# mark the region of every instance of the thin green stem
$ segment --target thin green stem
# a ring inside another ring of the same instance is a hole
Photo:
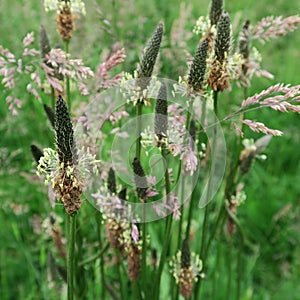
[[[147,280],[147,264],[146,260],[147,256],[147,239],[146,241],[147,235],[147,228],[145,220],[146,209],[144,205],[143,211],[144,217],[144,221],[142,224],[142,282],[145,298],[146,299],[148,299]]]
[[[90,263],[94,261],[100,257],[102,257],[104,253],[108,250],[109,246],[109,245],[107,242],[101,249],[100,251],[96,253],[92,256],[91,256],[84,260],[79,263],[78,266],[82,266]]]
[[[209,176],[207,186],[207,196],[205,209],[204,213],[204,217],[202,231],[201,246],[200,253],[200,257],[203,262],[204,267],[205,266],[206,254],[206,243],[208,231],[209,219],[210,205],[209,201],[211,196],[211,192],[212,176]],[[218,114],[218,91],[214,91],[213,94],[213,104],[215,116],[214,117],[214,123],[216,123]],[[214,156],[216,141],[217,130],[215,126],[213,133],[213,137],[211,145],[211,162]],[[202,281],[200,277],[196,285],[194,292],[195,299],[198,299],[198,295],[200,291]],[[212,162],[211,164],[211,168],[213,168]]]
[[[227,282],[226,295],[226,299],[231,299],[230,297],[231,293],[231,289],[232,273],[232,266],[231,268],[232,260],[232,253],[233,243],[232,238],[233,237],[229,236],[229,243],[227,251],[228,251],[227,256]]]
[[[66,100],[68,107],[68,108],[71,113],[71,106],[70,89],[70,80],[69,76],[67,76],[65,77],[66,83],[65,81],[66,85]],[[69,53],[69,40],[65,40],[64,42],[65,50],[66,53]]]
[[[124,292],[122,276],[120,268],[121,267],[120,265],[122,260],[120,259],[122,259],[118,249],[115,249],[115,255],[117,256],[118,260],[117,264],[116,265],[117,273],[120,286],[120,289],[121,299],[125,299],[125,295]]]
[[[147,240],[146,242],[147,234],[147,228],[145,220],[146,212],[146,207],[144,206],[143,210],[143,214],[144,220],[142,226],[142,287],[145,295],[145,299],[147,299],[147,269],[146,271],[147,265],[147,260],[146,262],[147,254]],[[141,142],[142,120],[142,113],[143,103],[139,101],[136,106],[137,124],[137,137],[138,137],[136,141],[136,156],[140,161],[141,157]]]
[[[240,237],[239,247],[237,255],[237,284],[236,299],[239,300],[240,298],[241,291],[242,275],[242,260],[243,242],[241,238]]]
[[[68,248],[67,269],[67,274],[68,300],[73,300],[74,294],[74,282],[75,266],[74,262],[75,256],[75,250],[76,230],[76,216],[75,214],[73,215],[69,215],[69,235]]]
[[[136,156],[140,161],[141,153],[141,140],[142,122],[142,117],[141,119],[142,112],[142,108],[143,104],[140,102],[138,102],[136,106],[137,124],[137,137],[138,137],[136,141]]]
[[[162,251],[159,263],[155,286],[155,295],[154,299],[159,299],[160,283],[164,265],[166,261],[167,254],[171,235],[172,221],[172,214],[168,214],[166,221],[165,234],[164,238]],[[166,166],[165,175],[165,187],[166,195],[167,199],[169,199],[170,189],[170,181],[169,176],[168,169]],[[166,154],[167,150],[164,148],[162,148],[162,155],[165,160],[166,160],[167,152]]]
[[[101,250],[92,257],[88,258],[90,259],[85,261],[88,263],[96,259],[99,257],[100,257],[100,265],[101,285],[101,299],[105,299],[106,290],[105,287],[106,283],[105,282],[104,261],[104,257],[103,256],[104,252],[108,249],[109,245],[107,242],[105,246],[103,246],[103,245],[101,233],[101,220],[102,216],[100,212],[99,211],[96,215],[97,230],[97,234],[98,238],[99,246]]]

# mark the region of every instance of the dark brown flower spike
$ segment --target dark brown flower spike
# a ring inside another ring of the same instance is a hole
[[[36,163],[39,163],[40,158],[44,155],[43,154],[42,150],[40,150],[36,145],[32,145],[30,146],[31,152],[32,153],[34,160],[35,158]]]
[[[155,133],[158,139],[158,146],[162,146],[162,140],[167,137],[168,121],[168,110],[167,91],[166,86],[164,82],[162,82],[158,94],[156,101],[154,127]]]
[[[151,77],[152,75],[153,70],[159,51],[161,43],[163,32],[163,24],[161,21],[157,26],[155,30],[144,51],[144,54],[139,65],[138,72],[137,70],[138,76],[138,78],[144,78]]]
[[[71,165],[76,164],[77,159],[75,142],[73,134],[74,136],[73,128],[69,113],[65,102],[61,96],[59,96],[56,103],[56,115],[55,122],[56,142],[57,150],[59,158],[59,162],[67,165]]]
[[[134,179],[136,190],[137,195],[141,200],[145,200],[146,198],[146,194],[148,186],[147,181],[144,170],[138,158],[134,158],[133,163]]]
[[[113,194],[116,194],[116,182],[115,173],[113,169],[114,168],[110,168],[108,174],[107,187],[109,191]]]
[[[217,25],[218,22],[223,10],[223,0],[212,0],[211,3],[209,16],[211,23],[211,25]]]
[[[203,88],[203,83],[206,70],[206,63],[208,48],[208,41],[209,40],[205,39],[204,40],[200,42],[191,66],[188,78],[188,83],[191,88],[195,91],[201,91]]]
[[[45,111],[48,118],[50,122],[52,127],[55,129],[55,111],[49,106],[45,104],[44,105],[44,111]]]

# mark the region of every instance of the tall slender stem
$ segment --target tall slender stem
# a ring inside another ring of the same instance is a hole
[[[71,111],[71,106],[70,89],[70,80],[69,76],[67,76],[65,77],[66,83],[66,100],[68,107],[70,113]],[[65,40],[64,42],[65,50],[66,53],[69,53],[69,40]]]
[[[231,299],[230,297],[231,293],[231,289],[232,273],[231,260],[232,262],[232,250],[233,246],[232,243],[232,238],[233,237],[229,236],[229,246],[227,250],[228,251],[227,254],[228,258],[227,259],[227,282],[226,295],[226,299]]]
[[[144,221],[142,224],[142,280],[145,299],[148,299],[147,280],[147,260],[146,262],[147,254],[147,239],[146,241],[147,229],[145,220],[146,210],[145,206],[144,204],[143,213]]]
[[[165,234],[164,238],[162,251],[159,263],[155,286],[155,295],[154,299],[159,299],[160,283],[164,265],[166,260],[171,234],[172,222],[172,214],[168,214],[166,221]],[[166,195],[167,199],[169,199],[170,189],[170,180],[167,166],[166,168],[165,173],[165,187]],[[166,160],[167,152],[166,148],[162,147],[162,155],[165,160]]]
[[[100,254],[100,266],[101,284],[101,299],[105,299],[105,294],[106,290],[105,286],[106,286],[105,280],[104,265],[103,253],[105,252],[105,246],[103,249],[103,244],[101,236],[101,213],[99,212],[96,213],[97,232],[99,247],[101,250],[99,254]],[[107,243],[106,249],[108,248],[108,244]]]
[[[75,266],[74,262],[75,256],[75,250],[76,230],[76,215],[69,215],[69,235],[68,248],[67,269],[67,274],[68,300],[73,300],[74,298],[74,284]]]
[[[142,122],[142,117],[141,119],[142,112],[142,108],[143,104],[140,102],[138,102],[136,106],[137,122],[137,137],[138,137],[136,141],[136,156],[140,161],[141,151],[141,140]]]
[[[211,194],[210,189],[211,191],[212,176],[209,176],[207,186],[207,202],[205,207],[203,224],[202,231],[201,246],[200,253],[200,257],[203,262],[204,267],[205,266],[206,254],[206,244],[208,229],[209,214],[210,210],[210,206],[208,202],[210,200]],[[217,120],[218,110],[218,91],[214,91],[213,94],[213,100],[214,116],[214,120],[213,124],[216,124]],[[213,135],[213,137],[211,145],[211,159],[212,161],[214,155],[216,143],[216,138],[217,130],[218,129],[214,128]],[[195,287],[195,291],[194,293],[195,299],[198,299],[198,294],[200,291],[202,281],[199,277],[199,279]],[[213,167],[212,163],[210,167]]]

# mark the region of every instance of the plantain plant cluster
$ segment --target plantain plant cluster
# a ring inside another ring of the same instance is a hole
[[[274,129],[255,119],[253,112],[259,109],[299,113],[300,87],[278,83],[253,95],[248,94],[253,76],[272,78],[272,74],[261,68],[261,58],[257,49],[252,46],[252,41],[265,42],[295,30],[300,21],[298,16],[283,18],[266,17],[256,25],[247,20],[233,32],[232,19],[222,0],[211,0],[208,15],[199,18],[191,32],[200,41],[187,60],[186,76],[178,76],[178,81],[159,78],[159,68],[163,61],[165,32],[164,21],[159,22],[148,40],[135,71],[131,73],[122,72],[113,76],[111,70],[118,69],[126,58],[126,49],[115,47],[94,72],[80,60],[72,58],[69,50],[79,12],[85,14],[84,2],[70,0],[65,1],[45,1],[46,9],[56,9],[57,32],[62,40],[62,48],[52,48],[47,31],[43,26],[40,30],[40,50],[33,49],[34,37],[30,33],[23,41],[23,54],[19,59],[7,49],[0,47],[2,84],[7,92],[6,102],[13,114],[17,114],[21,100],[12,92],[15,84],[13,76],[21,76],[28,81],[27,90],[32,96],[43,102],[44,117],[48,119],[49,131],[54,133],[53,147],[48,148],[32,144],[30,149],[36,164],[37,174],[45,183],[45,199],[49,198],[48,212],[39,223],[43,233],[39,233],[47,250],[47,281],[52,297],[66,299],[250,299],[249,267],[258,250],[255,240],[251,239],[244,230],[245,224],[238,211],[247,199],[245,188],[256,161],[267,159],[263,153],[273,138],[282,135],[282,131]],[[224,109],[223,97],[233,94],[238,88],[243,96],[239,99],[232,99],[231,111]],[[255,141],[247,138],[252,130],[262,136]],[[81,95],[82,103],[76,100],[75,94]],[[39,58],[39,64],[29,61]]]

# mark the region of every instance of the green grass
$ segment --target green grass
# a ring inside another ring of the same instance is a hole
[[[299,235],[300,221],[299,206],[300,202],[299,115],[283,114],[268,110],[257,110],[247,117],[265,121],[268,127],[284,130],[284,137],[273,138],[266,152],[268,159],[263,162],[256,161],[251,173],[245,177],[247,200],[239,209],[239,217],[247,237],[256,248],[247,250],[250,257],[244,258],[245,281],[242,292],[242,299],[300,299],[299,280],[300,261],[299,257],[300,245]],[[0,239],[1,243],[0,258],[0,281],[1,299],[54,299],[58,297],[56,290],[47,285],[47,248],[51,244],[33,231],[34,216],[47,217],[50,211],[47,189],[34,175],[34,167],[29,147],[33,143],[43,147],[52,147],[54,135],[44,114],[41,103],[29,96],[23,82],[18,82],[16,89],[17,93],[22,96],[23,106],[17,117],[11,116],[6,107],[4,93],[0,85],[2,103],[0,107],[0,200]],[[165,21],[166,31],[162,49],[168,49],[170,42],[170,34],[174,20],[179,17],[180,1],[86,1],[87,16],[78,21],[70,49],[73,56],[80,57],[90,66],[97,66],[101,61],[101,54],[111,49],[114,42],[121,42],[127,52],[127,58],[122,67],[125,71],[133,72],[144,44],[160,19]],[[46,26],[53,45],[60,41],[55,31],[54,15],[45,13],[40,1],[11,1],[5,0],[0,2],[0,44],[18,54],[21,50],[21,41],[27,32],[33,31],[37,34],[41,25]],[[255,43],[263,57],[263,67],[275,75],[274,80],[254,79],[253,84],[249,90],[249,96],[277,82],[289,83],[295,85],[299,84],[300,39],[299,30],[277,40],[268,42],[265,46]],[[299,4],[298,0],[252,1],[245,3],[236,0],[226,2],[226,8],[231,14],[233,20],[249,18],[253,23],[270,14],[287,16],[295,13]],[[180,57],[175,62],[160,54],[161,71],[158,77],[178,78],[178,69],[185,70],[185,57]],[[96,241],[96,232],[91,216],[92,210],[86,202],[81,217],[84,223],[82,235],[88,240]],[[206,14],[209,1],[192,1],[185,5],[192,5],[191,17],[187,21],[185,30],[191,30],[195,20],[198,16]],[[221,115],[225,114],[231,102],[237,105],[243,100],[242,91],[220,95],[220,107]],[[93,280],[99,276],[92,267],[88,266],[86,272],[87,299],[92,299],[102,291],[92,286]],[[218,289],[215,299],[224,299],[226,264],[223,257],[220,262],[222,274],[218,274]],[[188,50],[193,54],[199,39],[193,35],[187,42]],[[292,207],[277,221],[273,218],[288,204]],[[203,300],[210,295],[211,284],[209,280],[203,295]],[[27,208],[24,212],[16,213],[13,203]],[[257,138],[261,135],[246,131],[247,137]],[[211,259],[214,264],[217,250],[213,249]],[[101,8],[103,15],[97,13],[95,2]],[[80,102],[80,97],[73,92],[74,101]],[[103,23],[103,18],[109,20],[111,27]],[[57,213],[64,217],[62,210],[56,209]],[[49,104],[49,100],[45,98],[44,102]],[[97,250],[93,248],[90,254]]]

